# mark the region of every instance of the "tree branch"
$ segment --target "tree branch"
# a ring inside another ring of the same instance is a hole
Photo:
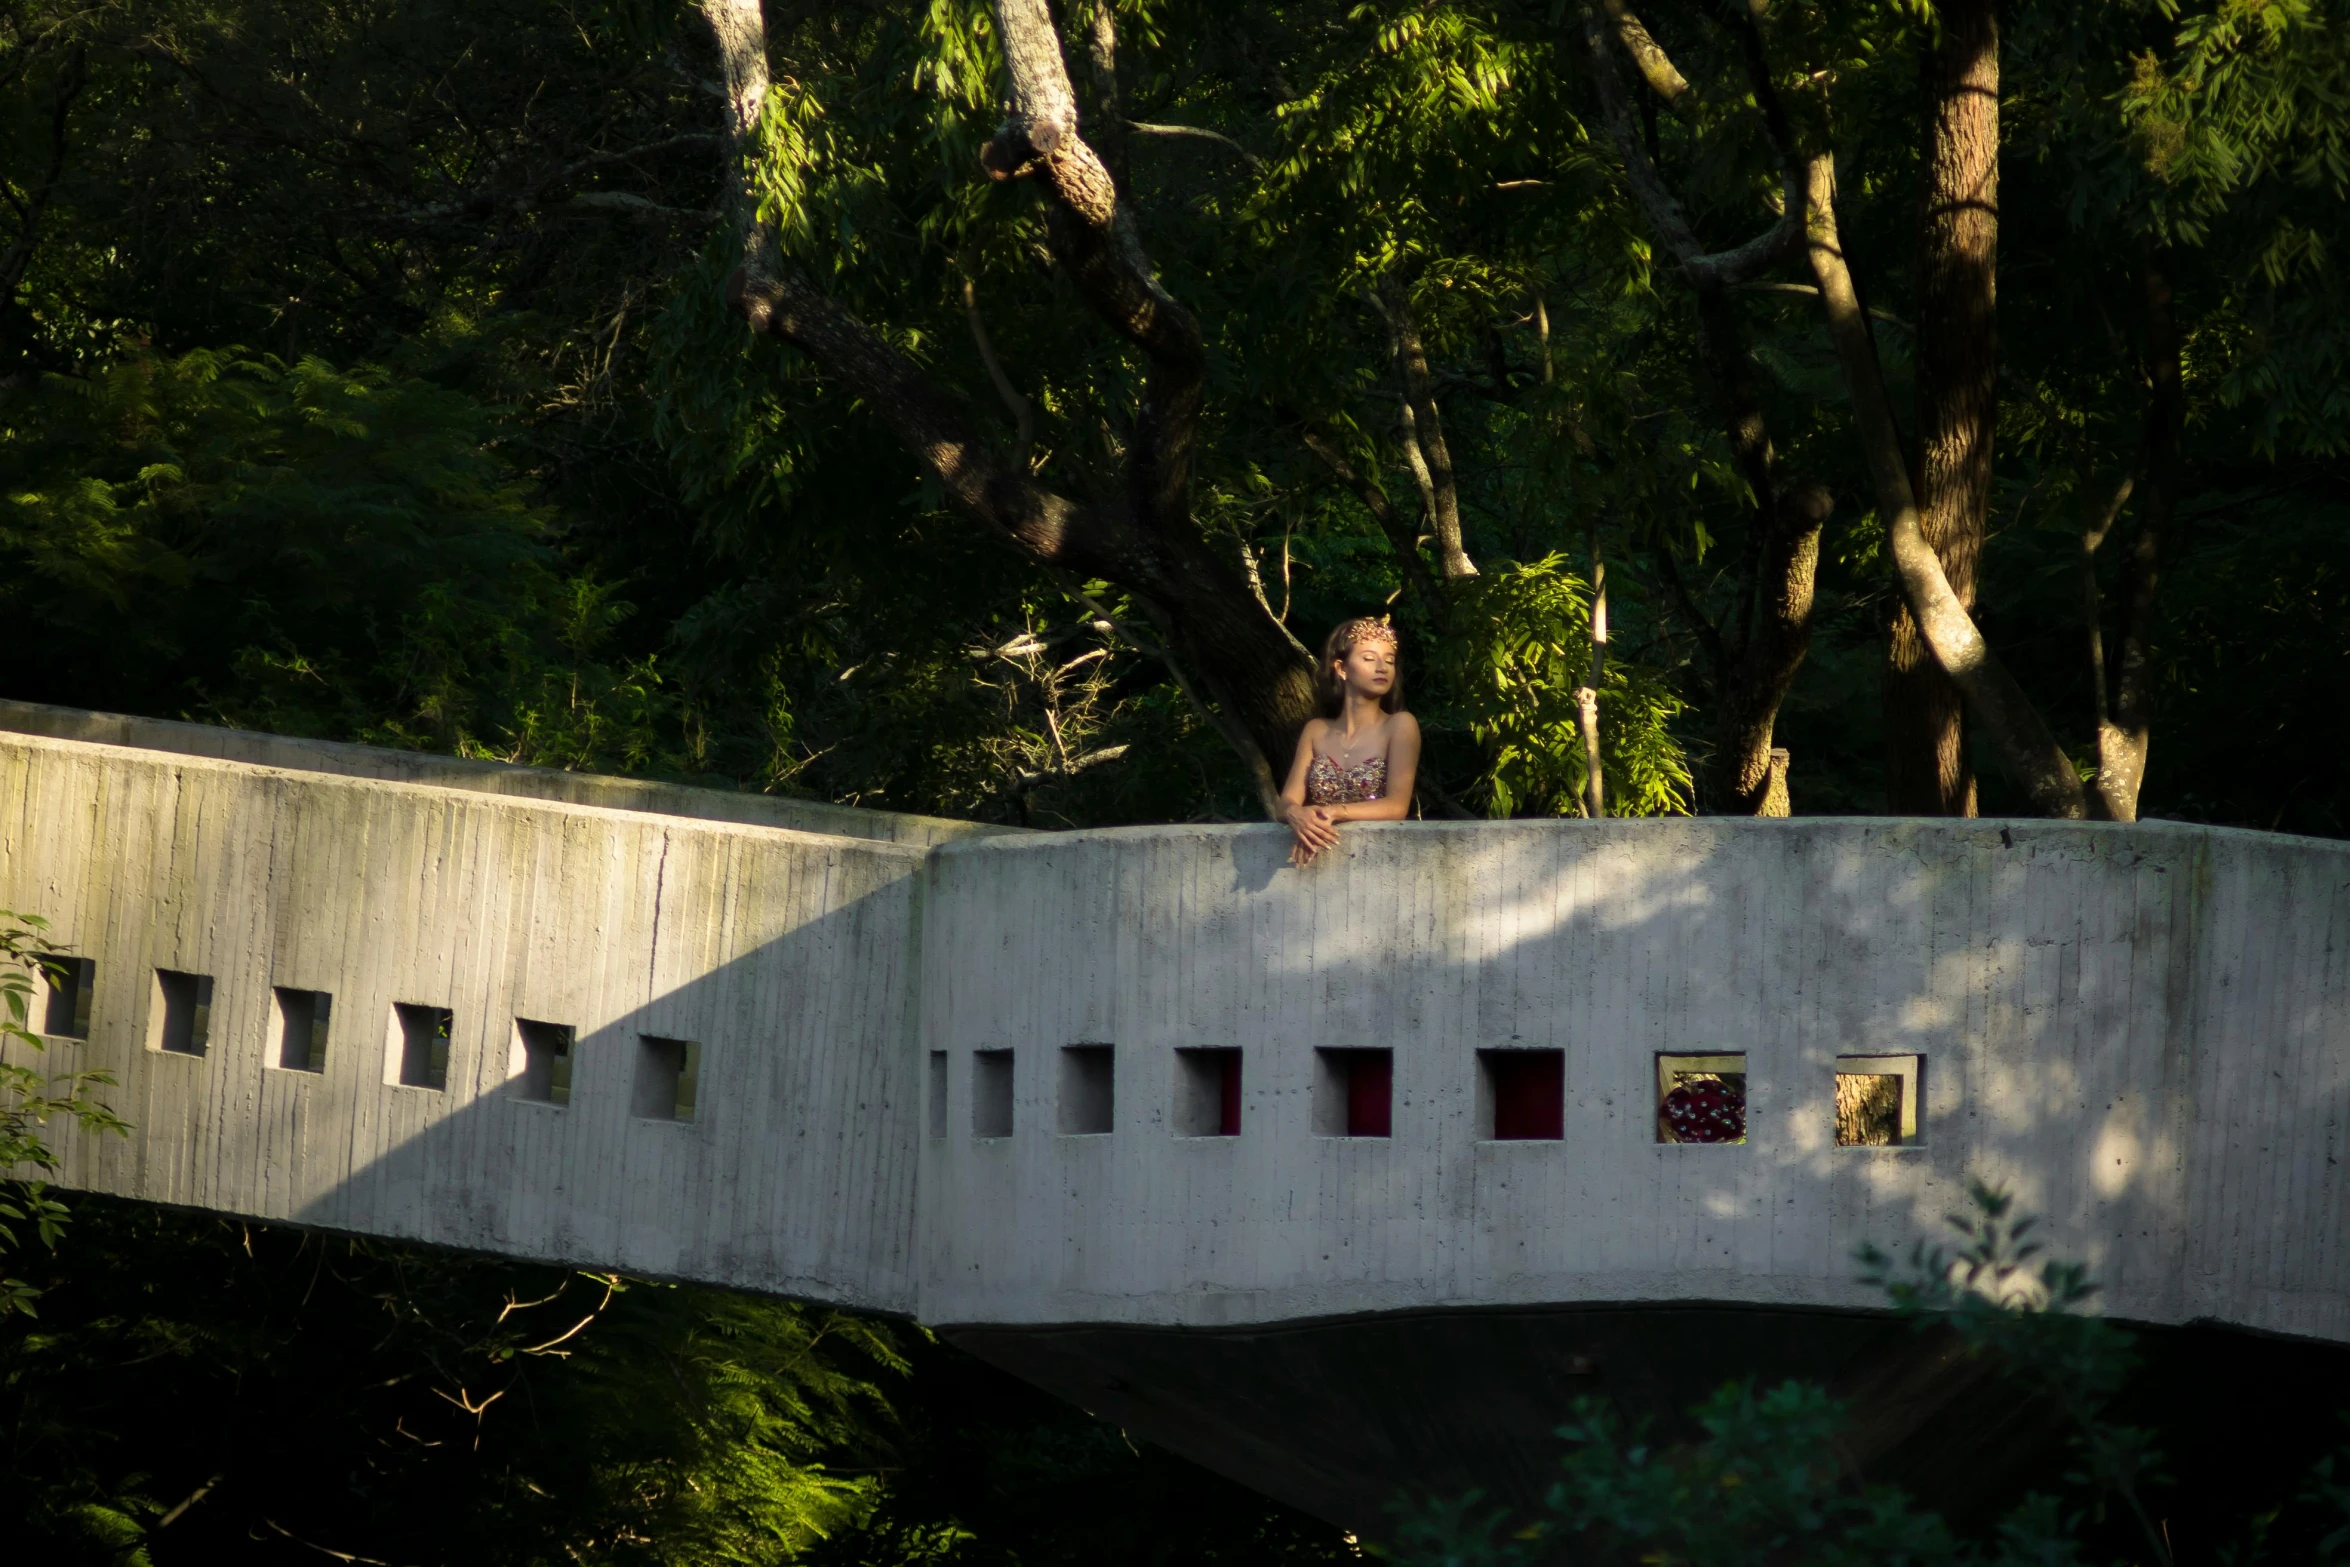
[[[1015,420],[1017,460],[1023,469],[1027,468],[1033,443],[1033,411],[1030,400],[1016,390],[1005,372],[993,347],[977,302],[974,281],[967,270],[962,279],[961,288],[969,329],[985,370],[995,391]]]
[[[1626,170],[1628,183],[1650,226],[1677,266],[1700,289],[1722,288],[1750,281],[1773,266],[1793,259],[1803,244],[1804,196],[1809,184],[1804,161],[1795,155],[1766,75],[1757,96],[1769,95],[1763,114],[1785,167],[1781,215],[1763,234],[1725,252],[1706,253],[1677,200],[1663,183],[1636,124],[1599,16],[1586,8],[1584,15],[1585,40],[1604,120]]]
[[[1604,119],[1648,222],[1697,293],[1698,343],[1701,367],[1737,467],[1753,492],[1755,508],[1737,570],[1735,604],[1726,625],[1709,620],[1683,582],[1669,547],[1658,549],[1659,572],[1705,648],[1714,668],[1718,742],[1711,770],[1724,806],[1744,814],[1785,814],[1787,753],[1772,746],[1777,712],[1808,649],[1820,536],[1829,508],[1828,496],[1814,485],[1783,488],[1736,312],[1727,296],[1732,289],[1759,288],[1811,291],[1801,285],[1757,282],[1761,272],[1793,258],[1802,245],[1809,194],[1825,159],[1803,157],[1789,128],[1751,13],[1741,10],[1724,21],[1737,37],[1748,84],[1784,174],[1779,217],[1767,230],[1732,250],[1707,254],[1658,172],[1652,140],[1637,127],[1598,18],[1585,10],[1586,41]],[[1667,107],[1683,105],[1694,94],[1621,0],[1603,0],[1617,41]]]
[[[724,221],[724,215],[716,212],[670,206],[654,202],[647,198],[626,192],[595,191],[573,195],[563,203],[564,207],[618,211],[642,216],[686,220],[700,225]]]
[[[50,112],[50,155],[41,179],[22,203],[10,195],[10,205],[18,210],[19,230],[15,239],[0,257],[0,309],[14,314],[15,298],[32,261],[39,222],[63,173],[68,147],[68,125],[72,107],[87,85],[87,51],[77,46],[72,52],[57,88]]]
[[[1075,102],[1045,0],[999,0],[995,10],[1013,87],[1010,114],[980,160],[994,179],[1033,178],[1045,194],[1053,253],[1095,311],[1151,362],[1126,454],[1128,491],[1121,499],[1083,505],[1051,492],[975,440],[957,409],[902,352],[831,298],[778,265],[776,235],[758,220],[750,158],[768,82],[761,0],[698,0],[724,56],[729,122],[739,166],[732,204],[741,232],[743,261],[728,282],[729,299],[753,329],[791,342],[887,425],[954,502],[1002,540],[1038,563],[1113,582],[1132,593],[1222,712],[1222,725],[1252,771],[1288,754],[1314,703],[1312,659],[1203,540],[1189,513],[1188,472],[1201,403],[1204,357],[1199,326],[1153,279],[1107,168],[1077,133]]]
[[[225,1472],[216,1472],[158,1519],[155,1527],[159,1530],[170,1526],[215,1490],[225,1477]]]
[[[1718,699],[1727,693],[1732,676],[1732,662],[1719,628],[1702,610],[1680,574],[1677,561],[1669,547],[1659,544],[1654,557],[1672,600],[1706,653],[1712,669],[1715,692]]]
[[[1456,482],[1423,344],[1406,289],[1391,279],[1384,298],[1373,297],[1387,321],[1402,381],[1401,438],[1427,506],[1441,573],[1448,580],[1479,575],[1464,546]]]
[[[1226,148],[1242,160],[1252,173],[1261,172],[1264,166],[1263,161],[1231,137],[1206,128],[1181,125],[1127,121],[1124,128],[1137,135],[1159,138],[1200,140]],[[1535,181],[1518,183],[1542,183]]]
[[[1151,361],[1129,448],[1129,488],[1137,519],[1145,527],[1164,532],[1189,530],[1188,481],[1204,388],[1204,342],[1197,320],[1158,284],[1110,171],[1078,132],[1076,103],[1046,0],[994,0],[998,31],[1011,79],[1011,105],[1006,121],[982,152],[982,164],[994,179],[1033,178],[1048,197],[1048,231],[1054,253],[1095,312]]]
[[[1228,706],[1204,701],[1175,655],[1157,639],[1139,636],[1131,624],[1117,620],[1093,597],[1080,593],[1076,596],[1098,616],[1098,625],[1125,639],[1131,647],[1161,662],[1197,715],[1221,732],[1240,755],[1268,821],[1280,821],[1282,807],[1279,785],[1261,748],[1252,743],[1248,729]]]
[[[1417,530],[1399,514],[1386,494],[1373,480],[1355,467],[1331,433],[1315,425],[1300,421],[1300,438],[1310,452],[1343,484],[1352,491],[1385,533],[1403,576],[1424,605],[1434,608],[1439,602],[1433,578],[1419,552]]]
[[[1648,87],[1668,109],[1680,110],[1686,101],[1694,101],[1696,94],[1638,18],[1622,0],[1601,0],[1616,39],[1633,62]]]
[[[2093,700],[2093,727],[2099,738],[2100,760],[2104,750],[2104,738],[2110,719],[2109,679],[2102,633],[2101,597],[2096,574],[2095,557],[2135,490],[2136,474],[2125,474],[2095,524],[2082,531],[2080,560],[2085,630]]]
[[[1049,491],[1002,462],[967,430],[958,411],[905,356],[831,298],[785,274],[760,284],[738,271],[730,282],[730,300],[756,331],[772,333],[808,354],[828,374],[870,407],[954,500],[1001,537],[1040,562],[1127,582],[1150,572],[1153,551],[1107,507],[1083,507]]]

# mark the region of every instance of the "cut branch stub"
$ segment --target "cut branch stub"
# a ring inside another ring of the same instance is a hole
[[[1023,118],[1006,121],[981,149],[980,158],[983,169],[998,182],[1024,177],[1038,170],[1053,154],[1060,142],[1062,128],[1049,121],[1037,122]]]

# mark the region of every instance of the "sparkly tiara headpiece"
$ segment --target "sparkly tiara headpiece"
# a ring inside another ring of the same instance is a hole
[[[1384,642],[1392,651],[1399,648],[1399,639],[1394,628],[1382,620],[1365,617],[1349,621],[1339,628],[1337,642],[1342,648],[1349,649],[1371,642]]]

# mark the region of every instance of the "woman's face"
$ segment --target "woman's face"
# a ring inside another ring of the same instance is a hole
[[[1341,683],[1350,691],[1372,699],[1383,697],[1393,687],[1395,676],[1395,647],[1385,640],[1367,639],[1356,644],[1335,666]]]

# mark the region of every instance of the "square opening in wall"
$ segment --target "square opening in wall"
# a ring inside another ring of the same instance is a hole
[[[1656,1140],[1663,1143],[1745,1143],[1747,1135],[1746,1058],[1744,1053],[1704,1054],[1658,1054]]]
[[[948,1131],[948,1113],[949,1057],[946,1051],[930,1051],[927,1060],[927,1130],[931,1140],[944,1140]]]
[[[1238,1137],[1241,1127],[1242,1051],[1232,1048],[1180,1048],[1175,1052],[1177,1067],[1174,1125],[1175,1135],[1186,1137]]]
[[[1563,1136],[1564,1058],[1562,1050],[1506,1048],[1479,1051],[1480,1082],[1479,1107],[1480,1137],[1490,1140],[1560,1140]]]
[[[50,1037],[85,1040],[89,1037],[96,964],[92,958],[65,956],[44,956],[38,960],[45,992],[41,1033]]]
[[[276,1063],[280,1068],[318,1073],[324,1068],[331,1011],[331,996],[326,992],[277,987],[273,989],[277,1027]]]
[[[528,1101],[560,1106],[567,1104],[570,1095],[574,1031],[570,1026],[524,1019],[516,1019],[512,1069],[515,1096]]]
[[[160,969],[156,971],[158,1005],[152,1047],[166,1053],[200,1056],[206,1052],[214,981],[208,976]]]
[[[696,1118],[700,1047],[698,1042],[654,1036],[640,1036],[632,1098],[633,1114],[640,1119],[691,1122]]]
[[[1313,1115],[1314,1133],[1324,1136],[1385,1138],[1392,1135],[1393,1052],[1383,1048],[1317,1049]]]
[[[975,1051],[973,1057],[972,1134],[976,1139],[1008,1138],[1013,1132],[1013,1052],[1007,1049]]]
[[[1087,1044],[1064,1047],[1061,1054],[1059,1129],[1063,1135],[1103,1135],[1112,1132],[1114,1124],[1114,1048],[1106,1044]]]
[[[1840,1056],[1836,1060],[1835,1088],[1836,1142],[1838,1146],[1905,1146],[1918,1144],[1924,1058],[1918,1055]]]
[[[391,1048],[396,1068],[396,1084],[445,1091],[454,1014],[450,1008],[422,1004],[394,1003]]]

